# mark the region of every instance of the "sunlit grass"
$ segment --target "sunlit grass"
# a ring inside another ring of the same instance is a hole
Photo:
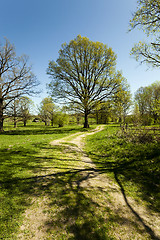
[[[73,144],[50,145],[51,141],[65,137],[77,132],[91,131],[93,127],[86,131],[81,126],[73,126],[61,128],[44,127],[40,125],[32,125],[27,127],[19,126],[16,130],[12,128],[0,135],[0,182],[1,186],[0,197],[1,201],[0,206],[0,238],[5,239],[18,239],[18,235],[22,224],[25,211],[29,208],[38,208],[38,200],[40,201],[46,198],[46,211],[49,217],[48,222],[45,223],[47,231],[46,238],[51,239],[51,237],[56,240],[63,239],[100,239],[109,240],[113,239],[110,235],[110,226],[112,223],[110,211],[99,205],[101,196],[107,201],[108,196],[94,190],[85,190],[79,187],[79,183],[83,181],[83,175],[79,174],[83,171],[84,166],[80,159],[79,153],[72,148]],[[32,239],[33,233],[26,229],[20,233],[27,239]],[[93,201],[93,199],[96,195],[100,196],[97,200]],[[33,205],[33,198],[35,202]]]
[[[1,186],[0,197],[0,217],[0,238],[5,239],[13,238],[12,234],[19,228],[21,215],[24,211],[29,205],[34,191],[34,187],[32,186],[32,182],[34,183],[35,179],[33,177],[39,176],[48,173],[49,168],[51,173],[58,171],[61,169],[64,171],[68,168],[67,164],[72,165],[73,163],[69,162],[65,162],[58,158],[57,151],[59,150],[53,151],[54,147],[49,144],[53,140],[62,138],[71,134],[82,131],[83,133],[83,128],[80,126],[68,126],[61,128],[45,127],[39,124],[34,124],[26,127],[20,126],[16,129],[11,128],[8,132],[5,128],[5,132],[0,135],[0,182]]]
[[[16,129],[6,130],[0,137],[0,182],[1,186],[0,197],[1,201],[0,206],[0,238],[13,240],[18,239],[20,228],[24,220],[24,214],[27,209],[33,208],[35,210],[39,207],[38,203],[45,201],[45,207],[43,211],[48,215],[48,220],[44,223],[46,231],[45,239],[53,239],[57,240],[62,239],[109,240],[114,239],[112,230],[117,223],[119,218],[118,212],[113,214],[108,204],[111,201],[109,193],[98,188],[91,188],[81,187],[81,183],[86,180],[85,164],[81,159],[80,153],[76,151],[74,144],[68,144],[67,141],[72,139],[71,134],[75,134],[78,132],[90,131],[94,126],[90,130],[85,130],[80,126],[67,126],[63,128],[54,128],[49,126],[45,127],[40,124],[33,124],[26,127],[20,126]],[[159,145],[151,144],[135,144],[127,142],[117,134],[119,127],[115,125],[110,125],[103,131],[88,137],[87,146],[87,151],[97,166],[100,172],[105,172],[116,182],[118,178],[128,195],[144,200],[156,211],[158,207],[157,175],[159,171],[157,167],[159,158]],[[67,136],[66,142],[60,145],[50,145],[50,142]],[[27,228],[21,231],[25,239],[32,239],[33,235]]]
[[[160,184],[160,142],[146,142],[142,143],[138,142],[133,142],[122,135],[119,128],[115,126],[110,125],[103,131],[94,135],[88,136],[87,145],[87,151],[99,170],[109,175],[116,183],[118,178],[119,179],[127,195],[131,196],[137,200],[142,202],[155,211],[159,211],[160,207],[159,182]]]

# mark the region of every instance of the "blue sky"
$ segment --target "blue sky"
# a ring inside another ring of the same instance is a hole
[[[124,76],[130,85],[132,94],[140,87],[149,85],[155,81],[160,80],[159,71],[158,69],[149,69],[148,71],[146,65],[140,65],[130,55],[130,51],[134,44],[140,40],[145,40],[145,35],[137,29],[129,33],[128,34],[129,21],[132,17],[132,13],[136,10],[137,4],[136,0],[66,0],[1,0],[0,26],[0,42],[3,42],[3,38],[7,37],[10,42],[14,44],[16,48],[16,52],[18,56],[24,54],[28,55],[33,66],[33,72],[37,77],[41,84],[40,88],[44,90],[38,98],[33,98],[35,104],[39,104],[42,99],[47,96],[46,89],[46,84],[50,81],[48,76],[46,74],[47,67],[50,60],[56,60],[58,56],[58,52],[63,42],[68,42],[73,39],[79,34],[88,38],[93,41],[99,41],[110,46],[117,55],[117,70],[122,70]]]

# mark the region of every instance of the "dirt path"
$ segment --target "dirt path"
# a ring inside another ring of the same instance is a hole
[[[77,145],[78,149],[82,153],[81,157],[81,161],[86,162],[89,168],[94,169],[85,172],[86,176],[89,172],[90,175],[91,176],[81,183],[81,187],[90,187],[94,188],[99,187],[105,192],[110,192],[110,196],[112,197],[112,202],[110,206],[114,212],[118,212],[121,217],[127,221],[122,223],[122,225],[119,225],[115,235],[119,239],[132,239],[132,231],[135,232],[134,227],[128,222],[138,224],[140,229],[146,233],[144,238],[147,238],[147,234],[152,239],[160,239],[160,217],[158,214],[154,214],[150,211],[140,205],[137,204],[134,200],[130,198],[125,196],[124,190],[121,185],[114,184],[112,180],[107,177],[106,178],[106,174],[100,174],[96,170],[96,166],[83,150],[84,146],[84,141],[85,137],[99,131],[103,130],[103,126],[99,126],[94,132],[90,133],[85,133],[76,137],[73,140],[67,141],[73,144]],[[134,239],[144,239],[137,232],[137,234]]]
[[[101,196],[109,193],[110,200],[107,202],[101,202],[105,207],[111,209],[115,216],[118,216],[117,220],[117,224],[112,228],[112,234],[116,239],[120,239],[124,240],[129,239],[143,239],[160,239],[160,216],[150,211],[143,206],[139,205],[132,199],[126,196],[125,192],[117,176],[115,178],[118,184],[116,184],[108,177],[97,170],[95,165],[92,161],[86,154],[84,150],[84,140],[86,136],[102,130],[104,126],[98,126],[95,131],[88,133],[77,133],[65,138],[51,142],[51,145],[60,146],[65,144],[66,148],[66,153],[70,149],[72,153],[72,151],[76,152],[79,157],[82,163],[79,167],[79,169],[85,170],[80,173],[83,176],[82,181],[79,182],[79,188],[86,189],[90,189],[98,191],[100,188]],[[44,239],[55,239],[53,238],[46,238],[46,232],[47,230],[44,226],[46,221],[48,217],[44,209],[46,209],[48,200],[44,196],[44,199],[39,200],[35,199],[37,207],[34,206],[26,211],[25,216],[26,219],[21,227],[22,232],[19,236],[19,239],[31,239],[35,240]],[[24,230],[31,233],[28,235],[24,235]],[[98,201],[98,196],[94,196],[94,201]]]

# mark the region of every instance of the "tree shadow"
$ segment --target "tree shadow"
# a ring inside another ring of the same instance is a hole
[[[92,177],[94,172],[98,171],[92,168],[90,169],[72,169],[62,172],[58,171],[57,173],[50,174],[31,177],[22,179],[23,178],[15,179],[12,181],[3,182],[4,185],[9,188],[9,192],[12,196],[12,198],[16,197],[17,192],[14,190],[18,188],[18,193],[24,195],[25,197],[19,204],[29,207],[32,203],[28,201],[28,198],[43,196],[47,196],[50,199],[48,208],[50,213],[50,217],[45,223],[47,231],[50,237],[54,237],[56,233],[57,239],[84,240],[111,240],[115,239],[110,231],[111,224],[119,223],[128,221],[130,225],[135,225],[138,232],[143,235],[145,231],[150,235],[151,239],[159,240],[152,229],[144,223],[143,219],[140,216],[131,206],[128,201],[122,184],[118,177],[118,175],[115,171],[115,178],[120,187],[122,193],[126,203],[129,208],[136,217],[137,221],[141,222],[145,230],[143,232],[136,223],[122,217],[117,213],[112,214],[110,209],[105,207],[105,210],[93,197],[94,193],[94,189],[88,189],[84,190],[81,186],[82,183]],[[107,217],[102,214],[104,210]],[[100,190],[99,195],[104,191]],[[13,215],[17,213],[12,211]],[[103,195],[106,195],[106,191]]]
[[[122,183],[127,189],[127,184],[135,186],[137,194],[144,200],[148,206],[148,208],[153,210],[159,213],[160,205],[159,189],[160,187],[160,143],[140,144],[123,143],[121,142],[119,148],[117,143],[110,147],[104,145],[102,150],[103,154],[99,154],[94,152],[89,152],[89,154],[93,160],[99,170],[103,172],[110,172],[114,174],[115,170],[120,177]],[[103,142],[103,137],[99,141]],[[110,149],[113,148],[113,150]]]
[[[8,150],[4,149],[1,150],[0,155],[1,162],[0,163],[0,185],[1,191],[0,195],[1,199],[0,210],[1,214],[0,227],[0,238],[5,239],[14,239],[15,235],[19,228],[22,222],[22,215],[26,209],[32,205],[32,198],[34,197],[38,198],[42,196],[47,196],[50,200],[48,209],[51,209],[51,216],[56,208],[57,214],[49,219],[52,221],[46,221],[46,227],[51,235],[58,234],[61,239],[62,235],[69,239],[98,239],[109,240],[113,239],[110,235],[108,226],[103,216],[95,211],[98,207],[98,203],[92,200],[92,194],[87,195],[80,186],[82,181],[86,180],[90,177],[90,173],[94,171],[94,169],[83,169],[78,166],[75,168],[65,163],[67,160],[63,159],[59,156],[54,156],[44,157],[38,155],[40,150],[43,150],[53,152],[61,151],[68,146],[53,146],[45,144],[34,144],[34,148],[20,147],[17,146],[13,149]],[[46,162],[50,163],[51,160],[54,164],[51,174],[45,174],[45,171],[49,170],[49,166],[45,169],[43,163]],[[71,159],[68,158],[68,162],[73,160],[77,165],[78,158]],[[60,161],[59,166],[55,163]],[[108,220],[110,216],[108,213]]]
[[[49,134],[62,134],[69,133],[73,132],[74,133],[78,131],[83,132],[84,132],[84,129],[81,127],[74,128],[76,127],[70,128],[66,127],[60,128],[48,126],[34,126],[34,128],[31,124],[31,126],[27,126],[26,128],[22,127],[20,127],[16,129],[10,130],[6,130],[1,133],[1,135],[32,135]]]
[[[137,219],[143,226],[147,233],[150,235],[151,239],[158,240],[160,240],[160,238],[157,236],[156,235],[152,229],[152,228],[147,225],[143,220],[141,217],[131,205],[128,200],[126,195],[125,190],[119,178],[118,177],[117,171],[115,171],[114,174],[115,179],[119,186],[124,199],[126,204],[133,214]]]
[[[99,240],[108,240],[115,239],[110,236],[110,229],[105,220],[95,209],[100,208],[97,202],[94,202],[91,197],[86,195],[80,185],[81,182],[87,179],[90,175],[89,173],[84,178],[79,173],[86,172],[86,170],[78,169],[74,169],[63,172],[59,172],[47,175],[38,176],[26,178],[15,179],[12,181],[8,181],[1,183],[7,190],[10,197],[9,203],[11,211],[10,215],[6,218],[2,218],[3,223],[8,223],[10,220],[11,214],[13,218],[17,217],[17,209],[19,215],[21,210],[23,212],[25,208],[30,206],[32,197],[47,196],[50,200],[49,206],[50,216],[49,220],[45,223],[49,236],[57,235],[56,239],[60,239],[64,236],[64,239]],[[3,229],[1,237],[5,236],[12,237],[12,229],[7,229],[7,235],[5,232],[5,228]],[[20,201],[15,202],[18,193],[24,197]],[[21,208],[15,207],[15,204],[21,206]],[[91,169],[87,169],[87,172],[92,170]],[[110,217],[108,213],[108,222]],[[56,211],[56,215],[54,214],[54,210]]]
[[[99,171],[99,174],[106,172],[111,172],[115,174],[115,179],[119,185],[127,205],[132,211],[137,218],[138,221],[142,223],[146,231],[150,235],[152,239],[157,239],[152,229],[146,225],[138,214],[131,206],[128,202],[123,185],[125,180],[122,176],[126,176],[126,179],[133,177],[132,169],[135,169],[137,158],[132,157],[129,162],[124,159],[116,162],[108,161],[107,162],[104,156],[100,165],[100,160],[102,160],[102,156],[94,155],[94,160],[97,162],[98,170],[93,168],[83,169],[78,166],[75,168],[72,166],[66,164],[64,159],[57,155],[46,157],[38,156],[40,150],[49,151],[58,151],[62,152],[66,146],[52,146],[45,144],[34,144],[34,148],[17,147],[13,150],[2,149],[1,153],[0,153],[1,165],[0,185],[2,190],[1,195],[3,206],[1,218],[2,222],[1,231],[2,235],[1,238],[12,238],[14,232],[18,231],[19,225],[15,226],[19,220],[13,221],[13,219],[19,219],[25,209],[32,205],[32,197],[48,196],[49,201],[48,205],[50,219],[45,224],[49,234],[54,237],[56,232],[57,239],[84,240],[109,240],[113,239],[111,230],[111,226],[115,224],[121,218],[118,213],[113,215],[109,207],[102,207],[97,200],[96,202],[93,195],[97,194],[94,188],[86,189],[82,188],[82,183],[93,177],[95,172]],[[44,174],[45,171],[43,163],[44,161],[50,163],[50,161],[54,162],[54,172],[48,174]],[[103,196],[107,202],[108,197],[106,192],[99,190],[98,194]],[[137,227],[137,232],[143,231]],[[77,158],[70,160],[77,162]],[[56,162],[61,162],[61,164],[57,166]],[[137,174],[135,182],[139,177]],[[156,151],[154,156],[157,156]]]
[[[105,132],[105,135],[98,134],[94,140],[91,136],[89,141],[94,141],[98,143],[96,147],[93,145],[92,149],[88,153],[96,165],[100,173],[110,173],[114,178],[116,182],[119,186],[124,199],[126,204],[131,211],[137,219],[143,226],[146,232],[150,235],[151,239],[160,239],[160,238],[156,236],[154,232],[143,220],[136,210],[132,207],[127,198],[127,194],[129,195],[130,190],[138,195],[141,199],[145,201],[148,208],[148,210],[152,210],[159,213],[160,205],[160,199],[159,195],[160,183],[160,142],[145,143],[143,144],[128,142],[123,139],[119,138],[115,134],[109,136],[108,141],[106,141],[108,135]]]
[[[99,214],[95,209],[100,208],[99,204],[92,199],[92,194],[84,191],[81,187],[81,183],[90,177],[90,171],[93,171],[93,169],[84,170],[80,170],[72,171],[57,177],[54,181],[54,186],[51,182],[47,187],[49,187],[49,197],[52,199],[49,207],[52,209],[53,206],[57,206],[56,215],[54,214],[54,210],[51,214],[50,220],[46,222],[46,225],[50,234],[54,236],[55,232],[55,229],[59,228],[61,231],[60,236],[63,235],[64,239],[76,239],[87,240],[92,239],[98,240],[99,239],[110,240],[115,238],[111,237],[110,230],[105,218]],[[108,213],[108,222],[110,217]],[[79,173],[83,172],[83,176]],[[54,191],[55,187],[58,191]]]

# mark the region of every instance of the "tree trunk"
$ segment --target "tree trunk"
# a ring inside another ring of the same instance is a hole
[[[26,125],[27,121],[25,119],[24,121],[24,127],[26,127]]]
[[[0,113],[0,132],[3,132],[3,116],[2,118]]]
[[[14,128],[18,127],[17,126],[16,116],[15,118],[14,116]]]
[[[51,125],[53,128],[53,117],[51,120]]]
[[[89,111],[85,110],[84,121],[85,119],[84,124],[84,128],[89,128],[88,119],[88,112]]]

